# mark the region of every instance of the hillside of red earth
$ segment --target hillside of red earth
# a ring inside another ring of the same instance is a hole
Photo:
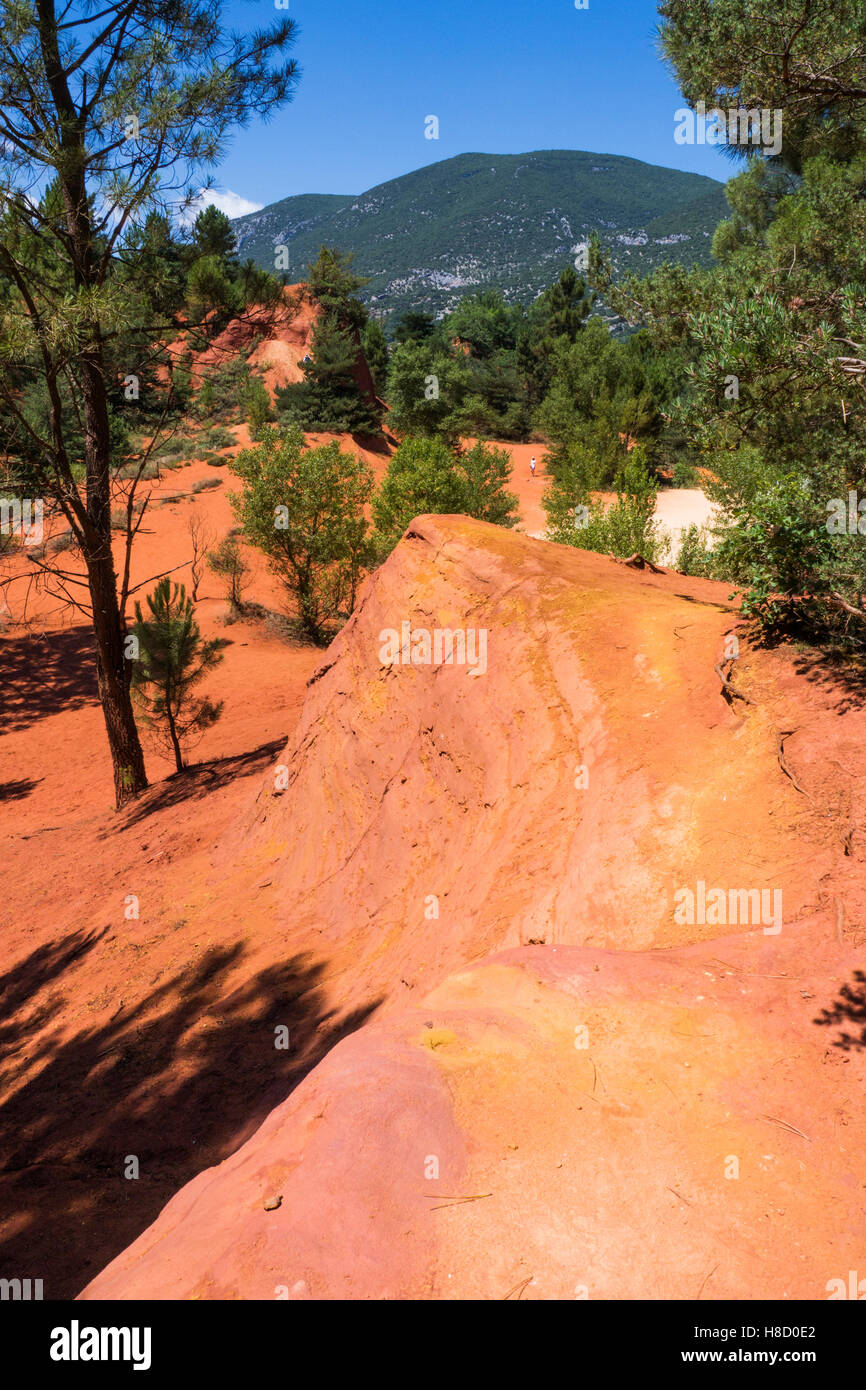
[[[111,777],[87,630],[33,598],[32,628],[10,627],[0,638],[3,812],[0,1273],[43,1277],[46,1298],[821,1298],[862,1256],[863,775],[857,769],[866,718],[856,688],[813,654],[751,647],[726,586],[654,572],[461,518],[420,518],[369,581],[349,622],[326,651],[302,643],[279,614],[286,607],[274,580],[254,557],[249,597],[258,606],[233,623],[213,575],[206,573],[197,610],[204,635],[226,638],[225,659],[207,684],[226,712],[194,752],[198,764],[180,777],[148,746],[152,786],[137,804],[110,811]],[[170,475],[145,519],[133,583],[184,562],[195,508],[221,536],[234,523],[227,496],[236,482],[193,494],[190,485],[216,472],[203,462]],[[464,665],[402,662],[425,632],[466,631],[471,657]],[[735,890],[740,919],[698,910],[683,920],[681,890]],[[724,690],[716,668],[739,636],[739,659],[720,667],[748,702]]]
[[[190,349],[193,384],[198,387],[214,370],[233,362],[243,354],[250,366],[264,382],[272,396],[278,388],[303,380],[302,362],[312,354],[312,333],[320,314],[319,307],[310,297],[307,285],[302,282],[284,287],[281,301],[272,306],[252,306],[242,317],[233,319],[202,348],[197,345],[199,339],[183,332],[166,350],[177,360],[185,350]],[[355,375],[360,389],[371,396],[375,394],[372,378],[363,355],[359,354]]]

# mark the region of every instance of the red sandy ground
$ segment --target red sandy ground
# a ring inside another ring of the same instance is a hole
[[[615,562],[461,519],[422,519],[367,587],[356,615],[327,653],[289,641],[260,620],[232,623],[209,571],[197,610],[204,633],[230,641],[207,689],[227,710],[196,751],[200,764],[181,778],[149,750],[150,792],[117,815],[86,629],[46,616],[43,630],[0,636],[0,808],[2,812],[0,1277],[43,1277],[46,1297],[92,1296],[291,1297],[501,1297],[526,1278],[524,1297],[592,1296],[825,1298],[825,1282],[863,1264],[863,1050],[834,1047],[841,1030],[814,1025],[863,958],[862,750],[866,725],[859,688],[805,653],[744,650],[733,678],[760,703],[727,707],[712,667],[736,618],[724,586],[635,571]],[[193,508],[221,535],[232,525],[227,472],[200,463],[167,475],[155,495],[188,491],[198,477],[221,477],[222,487],[149,511],[135,562],[134,583],[182,561]],[[786,924],[780,936],[674,923],[671,892],[700,878],[722,886],[783,888]],[[380,632],[408,618],[414,625],[486,627],[489,671],[381,666]],[[525,510],[542,489],[519,445],[514,483]],[[280,609],[274,581],[254,559],[250,599]],[[794,730],[784,748],[798,791],[777,759],[778,730]],[[290,1049],[274,1049],[277,1026],[289,1027]],[[724,1178],[727,1156],[739,1157],[740,1179]],[[575,1049],[575,1027],[588,1027],[588,1050]],[[291,769],[287,791],[274,785],[279,765]],[[589,768],[589,787],[575,789],[577,766]],[[128,1155],[138,1157],[140,1177],[125,1178]],[[450,1196],[492,1194],[449,1208]]]

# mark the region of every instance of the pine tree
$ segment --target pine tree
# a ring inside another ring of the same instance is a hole
[[[327,430],[340,433],[376,434],[381,430],[381,411],[374,401],[360,389],[357,379],[360,349],[355,334],[325,314],[315,325],[310,340],[311,358],[301,364],[305,380],[279,389],[276,403],[306,430]]]
[[[133,663],[133,690],[142,710],[144,720],[159,740],[172,751],[178,773],[184,770],[183,744],[213,725],[220,716],[223,706],[195,695],[196,686],[223,660],[219,641],[202,639],[192,604],[183,585],[173,584],[165,575],[147,599],[150,617],[144,618],[140,603],[135,604],[136,621],[132,633],[138,645],[138,654]]]
[[[175,236],[171,220],[166,214],[154,211],[148,214],[141,229],[133,229],[128,244],[135,249],[136,273],[139,286],[146,294],[157,315],[174,315],[184,303],[185,285],[184,248]]]
[[[434,334],[436,327],[435,319],[431,314],[420,311],[409,310],[402,314],[394,325],[393,333],[396,342],[401,344],[408,341],[422,342]]]
[[[358,384],[363,362],[361,334],[367,323],[367,311],[354,292],[365,282],[349,271],[351,258],[332,248],[322,247],[316,261],[308,269],[309,294],[321,310],[310,340],[311,358],[301,364],[305,380],[280,389],[277,394],[277,405],[305,429],[374,435],[381,432],[381,409],[374,398]]]
[[[244,392],[244,404],[246,411],[246,415],[250,430],[250,436],[253,441],[260,441],[264,427],[273,420],[273,413],[269,391],[260,376],[252,376]]]
[[[324,316],[336,322],[339,327],[360,333],[366,324],[368,316],[366,308],[357,296],[357,292],[366,282],[363,277],[358,277],[351,272],[352,255],[341,253],[338,249],[322,246],[316,260],[308,267],[307,282],[310,296],[321,308]]]
[[[128,374],[144,378],[152,354],[153,328],[141,267],[142,243],[134,234],[152,210],[167,213],[180,195],[191,201],[202,170],[216,161],[233,125],[266,115],[291,97],[298,71],[284,55],[294,42],[294,21],[283,17],[245,38],[226,30],[221,9],[204,0],[137,5],[124,0],[106,0],[96,15],[91,5],[42,1],[4,6],[0,70],[0,274],[10,286],[0,327],[0,398],[13,445],[27,433],[35,449],[31,461],[41,496],[64,515],[86,567],[87,612],[95,634],[97,685],[112,758],[117,806],[148,785],[131,698],[131,671],[125,648],[131,528],[119,587],[111,543],[113,453],[111,391]],[[22,410],[21,380],[43,383],[49,402],[47,418],[35,429]],[[83,464],[79,469],[69,448],[75,431],[83,433]],[[32,191],[41,185],[47,192],[37,207]],[[71,392],[74,409],[64,408],[63,390]],[[53,179],[58,194],[52,204],[46,198]]]
[[[588,289],[586,282],[571,265],[562,271],[557,281],[545,291],[540,300],[542,336],[549,338],[565,337],[571,342],[575,341],[592,309],[596,295]]]
[[[210,331],[217,332],[241,309],[240,297],[224,262],[216,255],[206,255],[195,260],[189,270],[186,292],[188,305],[194,318],[200,321],[211,315]]]
[[[196,257],[216,257],[223,265],[235,267],[238,263],[236,237],[229,218],[213,204],[210,204],[197,215],[193,226],[192,241]]]
[[[383,327],[377,319],[370,319],[362,336],[363,351],[377,394],[383,397],[386,387],[388,364],[388,354],[387,343]]]

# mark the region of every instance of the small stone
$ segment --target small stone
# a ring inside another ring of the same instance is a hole
[[[274,1195],[267,1198],[264,1203],[264,1209],[267,1211],[271,1211],[277,1209],[281,1206],[282,1199],[282,1195]]]

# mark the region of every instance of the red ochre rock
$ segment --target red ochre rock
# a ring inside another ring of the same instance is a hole
[[[714,669],[739,621],[722,585],[645,571],[461,518],[417,518],[388,562],[369,579],[356,611],[315,672],[285,762],[290,785],[278,798],[268,777],[247,822],[224,837],[225,862],[269,868],[287,946],[311,945],[328,958],[327,993],[342,1005],[380,996],[378,1015],[335,1046],[232,1157],[187,1182],[146,1231],[85,1288],[82,1298],[505,1298],[517,1287],[521,1298],[819,1299],[863,1259],[864,1051],[835,1046],[841,1030],[815,1024],[859,963],[851,911],[840,927],[836,899],[862,906],[862,871],[843,853],[828,762],[863,741],[862,714],[835,710],[827,695],[795,674],[789,655],[743,648],[730,676],[756,703],[731,710]],[[486,631],[486,669],[389,661],[382,653],[405,622],[419,629]],[[758,920],[682,921],[675,894],[697,885],[783,893],[781,931]],[[808,797],[797,791],[777,756],[779,729],[803,729],[784,745]]]

